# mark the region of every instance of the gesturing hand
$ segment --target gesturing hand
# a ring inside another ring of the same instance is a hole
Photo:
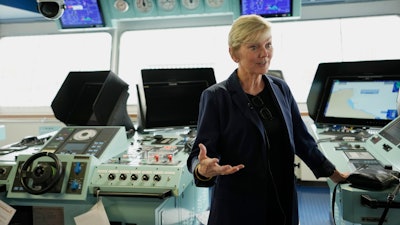
[[[198,172],[199,174],[205,177],[211,177],[219,175],[227,175],[232,174],[244,168],[244,164],[235,165],[237,166],[225,165],[219,165],[219,159],[215,158],[209,158],[207,155],[207,149],[205,145],[200,143],[199,145],[200,151],[198,158],[199,159]]]

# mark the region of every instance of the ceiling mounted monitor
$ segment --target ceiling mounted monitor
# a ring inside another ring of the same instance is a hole
[[[301,8],[301,1],[293,0],[267,0],[263,1],[245,0],[240,0],[240,15],[247,15],[254,14],[259,15],[270,20],[296,19],[300,18]]]
[[[104,27],[105,25],[104,19],[99,0],[65,0],[65,9],[63,14],[59,21],[62,29],[79,28],[89,28]]]

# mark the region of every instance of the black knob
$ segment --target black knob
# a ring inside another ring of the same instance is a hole
[[[157,181],[157,182],[161,180],[161,176],[159,175],[155,175],[153,179],[155,180],[153,181]]]
[[[122,180],[126,180],[127,176],[124,174],[120,174],[119,179]]]
[[[134,181],[138,179],[138,176],[136,174],[132,174],[131,176],[131,180],[135,180]]]
[[[114,180],[115,178],[115,174],[112,174],[112,173],[108,175],[108,179],[110,180]]]
[[[142,180],[144,181],[148,181],[149,180],[149,176],[145,174],[142,176]]]

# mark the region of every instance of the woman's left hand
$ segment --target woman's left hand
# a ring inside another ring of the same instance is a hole
[[[336,170],[334,170],[334,173],[329,177],[333,182],[338,183],[346,181],[346,180],[349,175],[348,173],[342,173]]]

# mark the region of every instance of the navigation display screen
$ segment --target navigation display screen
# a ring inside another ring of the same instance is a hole
[[[68,28],[87,28],[100,27],[104,27],[104,22],[103,17],[100,6],[97,0],[65,0],[66,7],[64,13],[60,19],[61,26],[63,29]]]
[[[241,0],[241,15],[257,14],[263,17],[288,17],[292,16],[293,12],[292,11],[292,0],[267,0],[263,1],[245,0]]]
[[[367,119],[388,120],[392,120],[398,116],[396,105],[400,84],[400,80],[370,80],[350,81],[337,79],[333,79],[332,83],[330,95],[326,105],[325,112],[325,117],[339,117],[344,118]]]
[[[397,109],[400,105],[396,99],[399,94],[400,84],[400,60],[374,60],[370,61],[362,61],[336,62],[320,63],[316,71],[307,99],[307,107],[310,118],[313,119],[317,126],[328,126],[335,125],[348,126],[354,128],[366,128],[375,127],[379,128],[383,127],[393,120],[399,114]]]

